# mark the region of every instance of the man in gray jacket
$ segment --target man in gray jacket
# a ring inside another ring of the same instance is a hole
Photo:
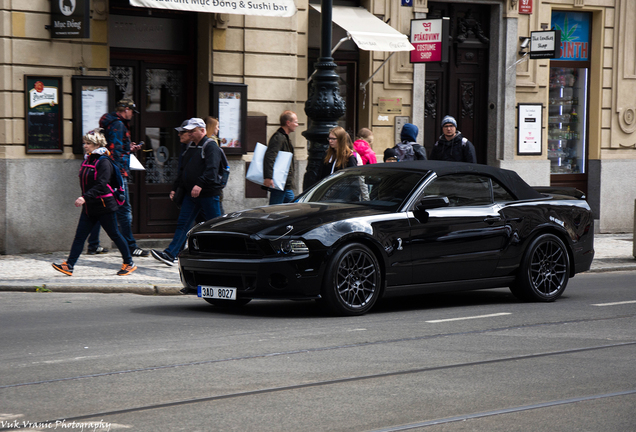
[[[298,125],[298,119],[296,114],[289,110],[285,110],[280,117],[280,127],[272,136],[269,141],[267,149],[264,156],[263,164],[264,186],[269,188],[270,192],[270,196],[269,205],[292,202],[295,198],[293,190],[294,184],[295,161],[293,156],[294,152],[293,146],[289,137],[289,133],[294,132]],[[273,188],[273,170],[275,161],[279,151],[284,151],[292,153],[292,158],[285,186],[283,191]]]

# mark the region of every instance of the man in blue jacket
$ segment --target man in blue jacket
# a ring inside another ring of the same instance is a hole
[[[109,150],[111,159],[120,170],[124,180],[125,194],[125,202],[118,209],[116,213],[120,232],[127,243],[133,257],[148,257],[149,252],[138,247],[132,232],[132,210],[129,198],[128,181],[130,174],[130,153],[139,150],[141,146],[131,142],[129,123],[134,114],[138,112],[132,99],[123,99],[117,102],[116,111],[104,114],[98,123],[102,129],[107,142],[106,148]],[[101,247],[99,239],[100,226],[98,223],[91,232],[88,241],[88,254],[106,253],[108,249]]]

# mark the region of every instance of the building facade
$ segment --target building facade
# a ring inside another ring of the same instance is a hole
[[[230,139],[224,144],[232,172],[222,200],[225,212],[267,204],[266,192],[244,179],[257,141],[265,143],[277,128],[280,113],[289,108],[298,114],[300,126],[293,135],[299,188],[308,162],[307,141],[302,134],[310,122],[304,111],[320,41],[320,1],[295,0],[297,12],[288,18],[132,7],[127,0],[73,0],[74,7],[86,5],[89,30],[83,37],[53,37],[57,0],[14,0],[0,2],[1,25],[0,112],[0,253],[7,254],[68,250],[72,241],[80,211],[72,204],[80,193],[77,175],[82,157],[80,131],[96,122],[89,109],[102,84],[109,92],[109,104],[122,97],[133,97],[139,108],[131,127],[133,142],[145,141],[145,148],[136,155],[146,170],[134,172],[130,189],[136,238],[168,238],[174,230],[178,210],[168,199],[180,152],[175,130],[185,118],[213,116],[219,94],[246,100],[243,117],[221,116],[221,136],[245,123],[244,143],[235,146]],[[454,115],[463,134],[475,144],[479,163],[515,170],[531,185],[575,186],[585,192],[594,211],[599,232],[632,232],[636,194],[636,28],[628,24],[636,19],[636,3],[628,0],[531,0],[413,1],[412,7],[395,0],[333,1],[336,7],[363,8],[375,17],[362,22],[371,31],[383,23],[408,36],[412,18],[450,18],[449,61],[445,63],[411,63],[409,52],[370,51],[346,38],[349,29],[333,25],[333,44],[344,39],[333,55],[347,114],[338,122],[353,134],[363,126],[374,131],[373,147],[380,160],[383,150],[394,145],[404,122],[414,123],[421,129],[418,139],[429,151],[441,132],[440,120],[447,114]],[[524,42],[533,32],[561,28],[561,58],[530,59]],[[538,108],[541,126],[532,146],[524,147],[527,108]],[[58,101],[34,107],[29,98],[38,86],[57,88]],[[52,126],[41,122],[48,118],[60,120]]]

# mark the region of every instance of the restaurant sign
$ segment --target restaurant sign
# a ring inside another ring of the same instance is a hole
[[[194,12],[216,13],[223,14],[232,14],[279,17],[292,17],[296,12],[296,8],[294,0],[258,0],[254,1],[248,0],[130,0],[130,4],[137,7],[167,9]]]

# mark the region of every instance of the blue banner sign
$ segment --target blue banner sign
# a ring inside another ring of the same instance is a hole
[[[561,57],[555,58],[555,60],[579,61],[588,61],[590,52],[590,36],[591,14],[582,12],[575,12],[552,11],[552,29],[561,31]]]

